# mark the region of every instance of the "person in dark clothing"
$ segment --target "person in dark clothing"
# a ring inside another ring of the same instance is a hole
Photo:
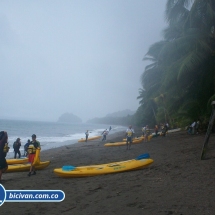
[[[18,139],[14,142],[13,146],[14,150],[14,157],[15,159],[17,154],[18,154],[20,159],[21,155],[20,151],[21,143],[20,138],[16,138]]]
[[[196,122],[196,134],[200,133],[199,132],[199,128],[200,124],[199,118]]]
[[[165,123],[163,128],[162,131],[162,136],[165,137],[169,127],[168,123]]]
[[[159,136],[158,135],[158,129],[159,131],[158,126],[159,125],[155,125],[154,132],[155,130],[155,137]]]
[[[27,156],[28,154],[28,148],[31,142],[29,138],[27,142],[24,146],[24,156]]]
[[[4,173],[8,168],[7,161],[6,163],[6,158],[5,158],[7,153],[4,151],[5,147],[6,143],[7,145],[8,140],[8,136],[6,131],[1,131],[0,134],[0,184],[1,182],[2,173]]]
[[[85,133],[85,142],[87,142],[89,134],[89,133],[88,129]]]

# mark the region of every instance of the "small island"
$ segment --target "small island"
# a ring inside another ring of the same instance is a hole
[[[77,116],[71,113],[65,113],[63,114],[62,114],[59,118],[57,122],[72,123],[82,123],[81,117],[80,119],[78,116]]]

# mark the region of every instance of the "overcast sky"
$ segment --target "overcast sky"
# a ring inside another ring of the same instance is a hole
[[[142,60],[151,44],[162,39],[162,31],[166,25],[164,15],[166,0],[30,0],[0,0],[0,61],[1,79],[0,90],[1,94],[0,111],[0,118],[51,121],[57,121],[60,115],[66,112],[75,114],[84,121],[96,117],[103,117],[107,114],[126,109],[134,111],[139,107],[138,90],[141,86],[140,77],[148,63]]]

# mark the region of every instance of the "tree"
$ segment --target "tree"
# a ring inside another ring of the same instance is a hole
[[[145,115],[151,101],[154,101],[154,113],[151,113],[151,119],[155,115],[158,120],[162,120],[162,114],[166,115],[166,120],[168,114],[168,120],[174,119],[183,121],[185,115],[192,120],[201,117],[208,117],[207,103],[210,104],[210,101],[215,99],[215,25],[215,1],[211,0],[167,0],[166,7],[166,20],[168,24],[167,28],[163,30],[163,40],[152,45],[149,49],[144,60],[149,60],[153,62],[147,66],[141,77],[141,81],[144,91],[141,91],[139,96],[142,114]]]

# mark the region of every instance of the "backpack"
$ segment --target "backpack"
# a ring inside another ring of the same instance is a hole
[[[13,146],[14,150],[18,145],[18,143],[16,142],[14,142]]]

